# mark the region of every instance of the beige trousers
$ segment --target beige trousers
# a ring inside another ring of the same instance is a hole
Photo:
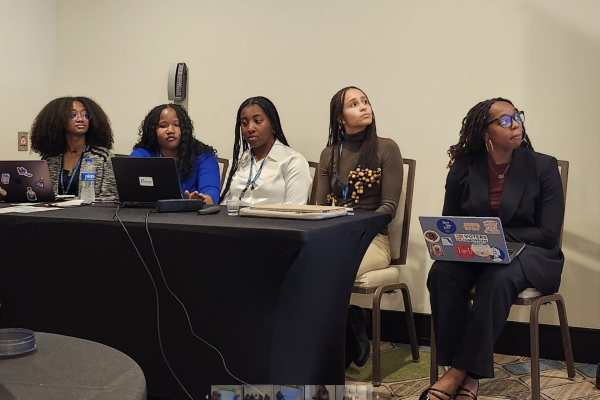
[[[369,246],[360,265],[357,275],[359,277],[367,272],[386,268],[389,266],[391,259],[391,254],[390,250],[389,239],[387,235],[377,234]]]

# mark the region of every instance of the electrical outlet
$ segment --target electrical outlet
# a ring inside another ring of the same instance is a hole
[[[28,132],[18,132],[18,151],[28,151],[29,149],[29,143]]]

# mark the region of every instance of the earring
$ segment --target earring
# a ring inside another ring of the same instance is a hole
[[[493,144],[491,140],[487,140],[486,142],[485,140],[485,146],[487,151],[489,152],[493,152],[494,148],[493,149]],[[491,148],[491,151],[488,146],[488,141]]]

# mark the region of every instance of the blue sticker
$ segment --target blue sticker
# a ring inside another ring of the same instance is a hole
[[[491,247],[489,254],[489,258],[493,261],[496,262],[503,262],[506,256],[505,254],[500,248],[496,247]]]
[[[437,223],[438,230],[447,234],[451,234],[455,232],[456,230],[456,225],[451,221],[447,219],[439,219]]]

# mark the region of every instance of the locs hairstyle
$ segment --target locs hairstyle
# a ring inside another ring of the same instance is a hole
[[[275,138],[285,145],[289,146],[284,134],[276,107],[267,97],[257,96],[246,99],[240,106],[237,112],[235,130],[234,148],[233,155],[232,166],[227,177],[226,184],[220,196],[219,203],[221,203],[228,192],[230,188],[232,180],[239,166],[240,156],[240,149],[242,153],[249,149],[249,144],[243,138],[241,130],[241,113],[244,108],[253,105],[259,106],[265,113],[273,129]]]
[[[455,159],[463,155],[486,151],[484,136],[488,126],[489,115],[491,107],[494,103],[499,101],[506,102],[514,106],[510,100],[498,97],[480,102],[470,109],[463,121],[459,136],[459,140],[457,144],[451,146],[447,152],[450,158],[450,160],[447,166],[449,168],[454,163]],[[532,150],[533,150],[532,144],[526,133],[524,123],[522,127],[523,135],[523,139],[520,146]]]
[[[108,116],[96,102],[89,98],[80,96],[78,97],[62,97],[51,101],[42,109],[33,122],[31,130],[31,150],[45,157],[49,155],[60,154],[65,150],[65,134],[72,110],[74,101],[81,102],[91,117],[89,124],[89,128],[86,134],[86,143],[92,147],[104,147],[111,150],[113,146],[113,135]]]
[[[153,108],[146,116],[139,128],[139,140],[134,146],[134,148],[141,148],[152,151],[158,151],[159,147],[157,137],[157,129],[162,111],[167,108],[175,110],[178,119],[181,132],[181,137],[179,146],[177,150],[178,161],[177,162],[177,170],[180,180],[188,177],[193,170],[195,165],[195,160],[197,156],[204,153],[208,154],[217,155],[217,151],[212,147],[207,145],[195,138],[193,124],[186,110],[183,106],[176,104],[163,104]]]
[[[331,174],[337,175],[338,163],[334,165],[335,145],[341,144],[345,139],[346,132],[342,123],[345,98],[346,92],[350,89],[356,89],[360,91],[368,98],[364,91],[354,86],[350,86],[342,89],[335,94],[331,100],[330,105],[330,115],[329,134],[327,146],[331,148],[332,154],[328,168]],[[366,132],[364,141],[362,145],[358,159],[357,164],[364,168],[377,168],[379,162],[377,154],[378,146],[375,117],[373,110],[372,113],[372,123],[366,127]]]

